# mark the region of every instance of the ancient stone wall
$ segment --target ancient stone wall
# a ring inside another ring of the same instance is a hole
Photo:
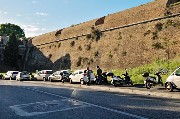
[[[124,26],[130,24],[152,19],[165,16],[167,0],[156,0],[156,1],[130,9],[109,15],[106,16],[102,19],[95,19],[87,22],[76,25],[63,29],[59,31],[56,31],[39,36],[32,39],[32,44],[36,46],[37,45],[46,43],[53,42],[45,45],[41,45],[36,47],[36,51],[32,50],[32,54],[29,60],[29,66],[34,66],[38,69],[39,64],[41,68],[50,68],[59,69],[70,68],[74,69],[79,68],[84,68],[88,65],[95,68],[97,64],[106,69],[134,67],[144,64],[150,63],[155,60],[159,59],[163,59],[172,58],[179,56],[180,50],[180,29],[179,31],[180,21],[179,16],[154,21],[117,29],[113,30],[104,30],[106,29],[110,29],[114,27]],[[175,14],[180,12],[179,5],[174,5],[176,6],[171,7],[171,13]],[[92,32],[92,28],[93,28],[100,32]],[[99,25],[94,25],[100,20]],[[99,38],[96,40],[97,34]],[[57,41],[62,39],[64,41]],[[75,36],[81,36],[79,37],[73,37]],[[86,34],[82,36],[82,34]]]

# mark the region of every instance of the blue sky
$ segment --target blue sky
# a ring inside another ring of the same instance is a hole
[[[0,0],[0,24],[5,23],[12,23],[20,26],[25,31],[26,37],[38,36],[38,35],[46,33],[71,26],[80,23],[105,16],[127,9],[144,4],[155,0]]]

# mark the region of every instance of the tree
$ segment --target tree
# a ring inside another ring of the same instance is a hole
[[[9,37],[9,39],[5,47],[4,56],[4,60],[6,64],[12,67],[14,67],[18,68],[18,64],[17,66],[18,60],[18,55],[19,57],[18,50],[18,41],[16,37],[15,33],[12,33]]]
[[[8,23],[4,24],[0,24],[0,35],[9,36],[13,33],[17,35],[16,36],[17,38],[21,38],[25,37],[25,33],[24,33],[23,29],[20,28],[20,26],[14,24]]]

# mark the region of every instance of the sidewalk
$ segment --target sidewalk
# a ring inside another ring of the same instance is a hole
[[[78,84],[70,84],[66,82],[65,83],[57,82],[46,82],[44,83],[58,86],[62,86],[74,88],[77,88],[82,89],[80,88],[86,89],[90,89],[98,91],[112,92],[121,93],[135,94],[149,96],[153,96],[163,98],[161,97],[166,98],[180,99],[180,91],[176,90],[173,91],[175,92],[170,92],[166,91],[164,87],[160,86],[157,86],[151,89],[146,89],[143,85],[127,86],[115,87],[111,85],[98,85],[92,84],[89,86]]]

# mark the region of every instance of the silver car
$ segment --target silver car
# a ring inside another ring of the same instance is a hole
[[[70,73],[70,71],[68,70],[59,70],[61,71],[57,71],[52,74],[48,77],[48,80],[51,81],[51,82],[56,80],[57,81],[62,81],[63,77],[69,77]]]
[[[171,92],[175,89],[180,89],[180,67],[178,68],[166,79],[165,86],[166,89]]]
[[[24,71],[23,72],[19,72],[16,77],[17,82],[18,81],[25,80],[30,80],[30,76],[28,72]]]
[[[43,70],[39,71],[34,75],[33,80],[41,80],[46,81],[51,74],[53,74],[53,71],[51,70]]]

